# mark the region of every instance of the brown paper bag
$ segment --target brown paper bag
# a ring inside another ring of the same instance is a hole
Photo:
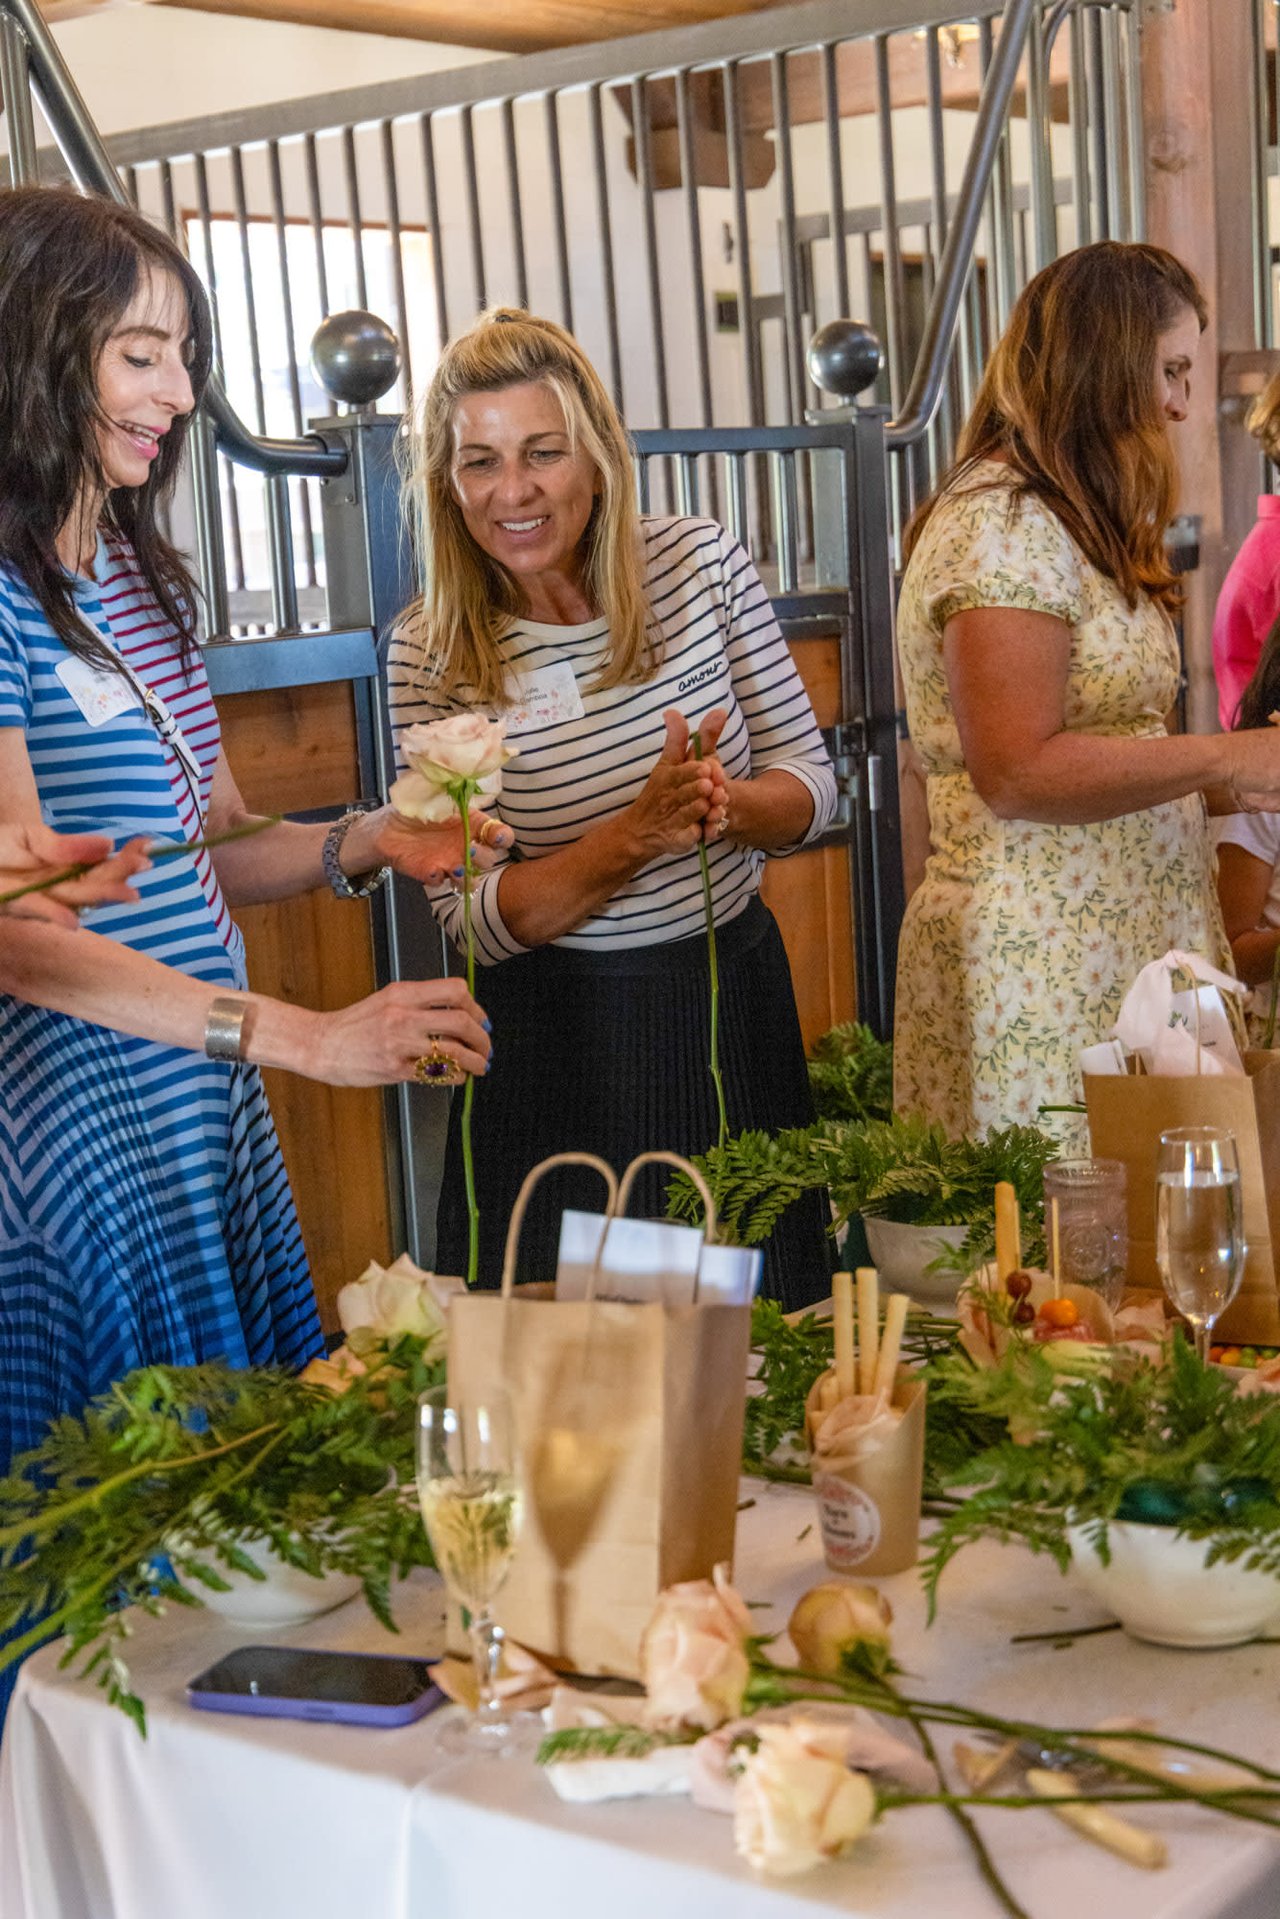
[[[1237,1343],[1280,1344],[1280,1288],[1276,1277],[1280,1254],[1280,1052],[1251,1051],[1244,1053],[1245,1076],[1084,1075],[1092,1153],[1127,1163],[1129,1281],[1132,1286],[1160,1289],[1161,1281],[1155,1258],[1155,1167],[1161,1131],[1200,1124],[1229,1129],[1237,1136],[1247,1257],[1240,1293],[1214,1327],[1215,1340]]]
[[[525,1516],[513,1566],[493,1611],[506,1632],[560,1670],[636,1677],[640,1637],[660,1591],[673,1582],[710,1576],[714,1566],[733,1557],[750,1323],[750,1307],[532,1298],[514,1284],[515,1251],[527,1194],[546,1167],[562,1162],[594,1164],[611,1181],[610,1169],[585,1155],[560,1155],[532,1171],[513,1210],[501,1293],[459,1295],[451,1302],[448,1368],[450,1394],[468,1398],[501,1384],[514,1400],[525,1488]],[[623,1206],[638,1160],[625,1176],[618,1206]],[[708,1209],[708,1239],[714,1236],[714,1206]],[[671,1154],[657,1157],[694,1171]]]
[[[903,1414],[886,1442],[862,1458],[842,1465],[812,1456],[812,1472],[827,1566],[835,1573],[883,1576],[909,1569],[917,1563],[922,1493],[926,1384],[910,1369],[901,1367],[896,1372],[891,1404]],[[806,1430],[810,1440],[823,1415],[819,1407],[824,1374],[812,1386],[806,1402]]]

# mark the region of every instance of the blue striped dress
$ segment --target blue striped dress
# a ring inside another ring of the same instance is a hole
[[[129,1369],[153,1362],[300,1365],[323,1348],[312,1287],[283,1163],[257,1069],[213,1061],[0,995],[0,1463],[38,1441],[54,1416],[77,1409]],[[81,614],[166,702],[199,764],[198,794],[131,689],[111,689],[102,705],[25,587],[0,568],[0,724],[24,729],[45,822],[62,831],[93,831],[173,843],[199,836],[219,746],[218,724],[202,662],[184,672],[176,642],[124,542],[100,543],[96,578],[77,587]],[[88,921],[92,929],[202,980],[233,990],[246,987],[242,945],[206,853],[161,861],[138,879],[139,903],[98,909]]]

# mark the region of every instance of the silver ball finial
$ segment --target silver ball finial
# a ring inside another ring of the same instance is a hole
[[[356,308],[327,316],[316,330],[311,343],[311,363],[317,379],[333,400],[357,407],[372,404],[394,384],[400,369],[400,348],[395,334],[387,323],[373,314]]]
[[[806,357],[809,376],[820,389],[848,401],[873,384],[884,366],[884,351],[876,333],[864,323],[842,318],[829,322],[817,330],[810,341]]]

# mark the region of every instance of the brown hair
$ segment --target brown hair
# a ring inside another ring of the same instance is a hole
[[[1163,535],[1175,508],[1176,470],[1154,379],[1158,340],[1188,308],[1204,329],[1209,316],[1195,276],[1170,253],[1154,245],[1105,241],[1074,250],[1043,269],[1023,290],[989,363],[948,475],[910,521],[904,544],[908,555],[938,501],[981,460],[1000,456],[1018,493],[1034,493],[1056,516],[1091,563],[1118,585],[1132,607],[1143,592],[1170,609],[1181,603],[1181,588],[1164,552]]]
[[[98,366],[102,349],[148,273],[170,275],[185,296],[189,320],[188,368],[194,397],[198,403],[212,362],[212,332],[207,299],[193,268],[170,239],[131,207],[64,188],[24,187],[0,192],[0,559],[22,580],[69,651],[107,670],[119,672],[119,660],[77,612],[72,581],[58,558],[56,541],[81,496],[85,479],[107,490],[95,431],[99,423]],[[143,486],[111,488],[103,517],[130,541],[160,607],[179,633],[186,660],[195,646],[195,590],[184,560],[159,531],[157,512],[173,492],[190,415],[173,420]]]
[[[526,383],[542,383],[557,397],[572,447],[585,449],[600,474],[600,494],[584,536],[584,590],[594,610],[609,622],[608,652],[595,686],[600,689],[651,678],[659,657],[659,641],[645,591],[641,534],[630,449],[622,420],[588,358],[567,330],[519,309],[499,307],[482,314],[471,330],[448,344],[421,403],[406,462],[406,495],[424,567],[424,594],[402,617],[399,632],[422,643],[422,665],[442,698],[464,683],[477,704],[498,705],[510,697],[498,642],[510,623],[525,611],[525,599],[514,577],[480,548],[466,529],[452,477],[452,422],[455,405],[464,397]]]

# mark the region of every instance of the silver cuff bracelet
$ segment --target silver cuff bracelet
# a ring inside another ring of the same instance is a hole
[[[243,1059],[246,1040],[245,1026],[250,1008],[248,1000],[243,998],[217,997],[210,1004],[206,1020],[204,1036],[204,1050],[207,1056],[215,1060],[234,1061]]]

